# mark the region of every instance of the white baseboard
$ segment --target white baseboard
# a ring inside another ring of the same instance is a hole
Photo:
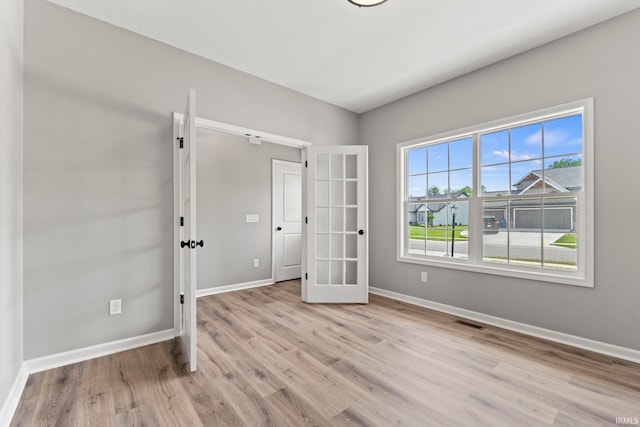
[[[25,387],[28,376],[28,373],[23,362],[12,386],[8,393],[6,401],[3,404],[0,410],[0,426],[4,427],[9,426],[16,410]]]
[[[228,292],[247,289],[269,285],[272,285],[274,282],[272,278],[254,281],[229,285],[204,289],[200,289],[196,291],[196,296],[197,298],[205,296]]]
[[[536,337],[599,353],[634,362],[640,364],[640,350],[623,347],[551,330],[522,323],[485,314],[436,302],[402,294],[370,286],[369,293],[382,296],[426,308],[479,322]]]
[[[164,341],[175,338],[175,333],[174,328],[162,331],[148,334],[105,343],[92,346],[46,356],[25,361],[25,367],[27,372],[31,374],[96,358]]]

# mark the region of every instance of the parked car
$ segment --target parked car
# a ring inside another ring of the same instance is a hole
[[[493,216],[483,216],[483,232],[486,233],[492,233],[494,234],[499,232],[500,230],[500,221],[495,218],[497,217]]]

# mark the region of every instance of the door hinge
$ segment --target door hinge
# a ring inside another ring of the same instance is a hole
[[[305,273],[305,280],[308,280],[308,273]]]
[[[184,304],[184,294],[181,294],[180,297],[180,304]]]
[[[308,166],[308,161],[305,161],[305,168],[309,167]]]
[[[305,224],[308,224],[308,217],[305,217]]]
[[[184,226],[184,217],[181,216],[180,219],[180,226]]]
[[[179,148],[182,149],[184,148],[184,138],[182,137],[178,137],[177,139],[179,142]]]

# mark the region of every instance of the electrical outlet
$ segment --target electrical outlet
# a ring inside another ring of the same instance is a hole
[[[422,282],[426,283],[428,280],[428,274],[425,270],[424,272],[421,272],[421,282]]]
[[[259,266],[259,259],[254,259],[253,263],[253,267],[256,268],[260,267]]]
[[[121,314],[122,306],[121,299],[118,299],[114,300],[110,300],[109,303],[109,315],[114,315]]]

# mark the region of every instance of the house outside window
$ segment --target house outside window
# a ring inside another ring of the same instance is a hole
[[[422,139],[398,144],[398,260],[402,261],[583,286],[593,286],[593,99],[580,101]]]

